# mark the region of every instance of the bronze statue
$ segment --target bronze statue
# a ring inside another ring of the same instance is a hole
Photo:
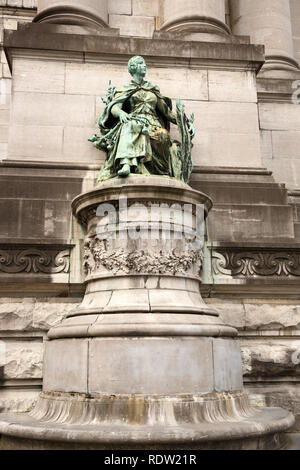
[[[141,56],[135,56],[128,61],[128,70],[132,77],[131,83],[118,90],[110,84],[107,95],[102,100],[106,106],[98,121],[100,136],[95,135],[89,140],[93,142],[96,148],[107,152],[107,158],[100,171],[98,183],[117,176],[125,177],[132,173],[150,175],[164,175],[188,182],[193,167],[191,158],[192,140],[194,136],[193,114],[189,120],[184,113],[184,106],[177,99],[176,114],[172,112],[172,103],[170,99],[161,95],[159,88],[144,80],[147,68],[145,61]],[[181,133],[182,143],[170,138],[170,122],[178,125]]]

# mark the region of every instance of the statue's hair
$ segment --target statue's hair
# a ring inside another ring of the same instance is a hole
[[[141,56],[133,56],[128,62],[128,70],[130,74],[136,70],[136,63],[141,61],[145,62],[144,58]]]

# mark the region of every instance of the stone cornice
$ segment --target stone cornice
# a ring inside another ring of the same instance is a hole
[[[190,41],[159,39],[136,38],[105,35],[101,34],[97,36],[74,34],[51,34],[48,29],[43,29],[43,25],[35,25],[29,24],[16,31],[4,30],[4,47],[11,67],[14,57],[46,58],[50,60],[63,60],[70,59],[82,62],[104,62],[125,64],[132,55],[142,55],[146,58],[149,65],[177,67],[182,66],[188,66],[198,68],[212,68],[250,70],[258,72],[264,62],[264,47],[259,45],[239,44],[230,44]]]

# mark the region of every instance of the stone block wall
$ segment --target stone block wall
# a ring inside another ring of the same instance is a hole
[[[292,411],[296,417],[295,429],[300,430],[300,390],[299,386],[300,366],[300,301],[287,300],[285,297],[281,299],[274,295],[272,299],[255,298],[239,300],[227,299],[206,299],[207,303],[217,309],[224,322],[238,328],[241,344],[243,364],[244,384],[250,394],[252,402],[259,406],[281,406]]]
[[[102,62],[79,60],[75,62],[50,60],[45,62],[34,58],[30,60],[20,58],[15,60],[13,69],[14,95],[10,124],[8,158],[16,160],[98,163],[105,157],[87,141],[97,130],[96,122],[103,108],[103,104],[100,97],[105,95],[110,79],[116,88],[129,81],[126,63],[121,65]],[[195,112],[195,119],[200,130],[196,133],[194,152],[194,165],[256,167],[261,165],[256,89],[254,71],[230,71],[206,70],[164,65],[156,66],[150,62],[148,72],[148,79],[154,83],[159,83],[161,92],[166,94],[174,100],[179,96],[185,105],[187,113]],[[242,119],[246,114],[248,119]]]
[[[32,9],[36,9],[37,7],[37,0],[0,0],[0,7],[8,7],[17,8]]]
[[[10,117],[11,89],[11,74],[4,51],[2,46],[3,42],[3,33],[4,29],[9,29],[16,30],[17,28],[18,21],[26,21],[31,22],[35,14],[37,6],[37,0],[0,0],[0,159],[7,158],[8,142],[8,129]]]
[[[9,298],[1,297],[0,302],[0,382],[0,413],[9,410],[22,412],[30,410],[42,388],[42,377],[44,344],[46,333],[50,327],[60,322],[64,315],[77,306],[81,302],[80,298],[61,299],[57,298],[15,297]]]
[[[300,187],[300,115],[299,104],[293,103],[293,94],[294,90],[293,85],[299,87],[299,99],[300,97],[300,80],[297,86],[295,80],[281,80],[279,84],[275,82],[267,83],[267,80],[262,80],[259,85],[264,91],[264,96],[259,104],[259,116],[261,133],[262,155],[264,165],[273,172],[276,181],[284,183],[292,190]],[[287,94],[281,101],[264,99],[268,93],[274,92],[280,96],[279,85],[286,90]]]
[[[109,0],[108,4],[109,22],[110,27],[121,29],[119,34],[129,36],[152,37],[156,28],[158,15],[161,2],[160,0]]]

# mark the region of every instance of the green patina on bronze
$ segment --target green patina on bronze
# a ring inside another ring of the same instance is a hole
[[[193,168],[191,152],[193,146],[192,141],[194,136],[193,115],[188,119],[184,111],[184,106],[177,99],[176,114],[172,112],[172,103],[170,99],[161,95],[159,88],[144,80],[147,68],[145,61],[141,56],[135,56],[128,61],[128,70],[132,77],[131,83],[118,90],[110,84],[106,97],[102,98],[105,108],[98,121],[100,136],[94,135],[90,140],[98,150],[104,150],[107,154],[106,160],[100,171],[98,183],[117,176],[126,177],[131,173],[149,175],[166,175],[188,183]],[[178,124],[181,136],[181,143],[170,137],[170,123]]]

